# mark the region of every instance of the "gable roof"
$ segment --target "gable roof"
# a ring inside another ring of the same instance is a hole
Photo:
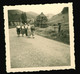
[[[45,16],[42,11],[41,14],[38,16],[42,17],[46,17]]]

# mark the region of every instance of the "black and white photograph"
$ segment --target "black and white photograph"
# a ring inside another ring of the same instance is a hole
[[[6,59],[6,71],[9,72],[30,72],[43,70],[42,71],[48,70],[46,71],[53,70],[60,70],[71,69],[75,69],[75,57],[74,52],[75,54],[74,47],[74,35],[73,18],[73,8],[72,4],[74,3],[54,3],[52,4],[43,4],[19,5],[10,6],[12,5],[7,6],[6,4],[3,8],[4,8],[4,17],[5,23],[4,21],[5,39],[5,43],[6,43],[5,47],[6,53],[5,51]]]

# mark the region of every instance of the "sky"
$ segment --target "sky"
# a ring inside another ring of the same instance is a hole
[[[47,4],[41,5],[43,4],[31,5],[18,5],[12,6],[8,6],[8,9],[12,9],[17,10],[15,9],[21,10],[25,12],[27,12],[31,11],[36,13],[39,14],[42,12],[45,14],[54,14],[55,15],[61,12],[64,7],[68,7],[68,3],[64,3],[66,4],[62,3],[64,4],[57,3],[59,4]]]

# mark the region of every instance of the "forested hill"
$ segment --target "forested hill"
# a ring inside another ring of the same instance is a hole
[[[69,23],[69,16],[68,11],[68,7],[64,7],[62,11],[60,11],[62,12],[58,14],[53,16],[50,20],[49,18],[49,22],[50,24],[63,23]]]
[[[20,15],[24,12],[20,10],[9,10],[8,13],[8,19],[11,20],[17,20],[22,16]],[[29,18],[31,18],[35,19],[38,14],[33,12],[25,12],[27,16],[27,18],[31,19]]]
[[[64,7],[61,13],[63,14],[68,13],[68,7]]]
[[[36,16],[40,15],[34,12],[30,11],[28,12],[26,12],[26,14],[28,18],[32,18],[35,19],[36,17]]]
[[[8,14],[22,14],[23,11],[19,10],[8,10]]]
[[[62,12],[56,15],[51,16],[53,15],[47,15],[49,20],[48,21],[49,24],[62,23],[69,23],[69,20],[68,16],[69,18],[68,13],[68,7],[64,7],[62,11],[60,11]],[[9,10],[8,12],[8,16],[9,20],[14,20],[12,21],[16,20],[19,20],[21,16],[21,14],[24,12],[20,10]],[[28,12],[26,12],[27,18],[29,19],[33,19],[31,18],[35,19],[36,17],[36,16],[40,15],[34,12],[30,11]],[[54,12],[53,11],[53,13],[54,13]]]

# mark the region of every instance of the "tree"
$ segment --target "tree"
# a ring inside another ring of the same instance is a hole
[[[22,23],[24,24],[27,23],[27,16],[25,12],[21,14]]]

